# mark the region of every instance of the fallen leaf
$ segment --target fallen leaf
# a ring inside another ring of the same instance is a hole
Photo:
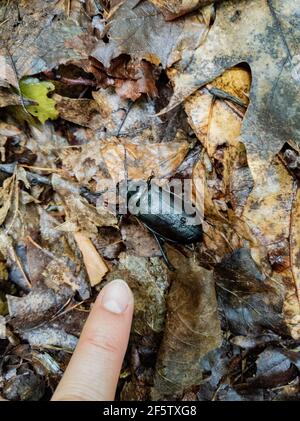
[[[129,252],[138,256],[145,257],[150,257],[161,256],[161,252],[155,239],[153,235],[149,230],[136,220],[136,221],[132,218],[127,221],[122,221],[121,229],[122,238],[126,246],[126,248]]]
[[[188,151],[189,147],[188,142],[174,142],[157,144],[147,141],[143,145],[126,139],[123,144],[117,139],[110,139],[115,141],[102,142],[94,141],[80,147],[81,151],[68,152],[63,158],[64,168],[69,171],[71,175],[75,175],[78,181],[87,185],[91,179],[99,179],[98,185],[99,191],[103,190],[103,181],[108,178],[106,174],[116,183],[124,179],[127,171],[129,179],[134,179],[147,180],[154,173],[157,178],[165,178],[174,173],[183,160]],[[102,174],[99,170],[103,168]]]
[[[61,2],[49,2],[41,4],[40,0],[35,0],[29,4],[19,5],[12,2],[8,4],[2,3],[0,7],[0,12],[6,15],[6,20],[2,22],[1,29],[3,36],[3,40],[7,48],[2,50],[1,59],[6,65],[4,72],[4,81],[18,87],[16,75],[13,67],[15,66],[19,80],[24,76],[37,74],[44,71],[49,70],[60,64],[65,63],[71,60],[81,59],[83,57],[73,49],[68,47],[66,41],[82,33],[83,29],[73,20],[67,17]],[[18,7],[21,8],[22,18],[21,22],[18,21]]]
[[[75,232],[74,235],[75,239],[82,254],[86,269],[89,277],[90,283],[92,287],[100,283],[108,271],[108,268],[104,260],[97,251],[91,240],[83,233],[79,232]]]
[[[21,92],[25,97],[34,101],[38,104],[36,105],[31,105],[27,107],[28,112],[30,112],[33,116],[37,117],[40,122],[44,124],[46,120],[50,119],[54,120],[58,118],[58,112],[55,107],[55,102],[53,99],[48,97],[48,94],[55,89],[54,85],[50,82],[41,81],[36,78],[25,78],[20,83],[20,88]]]
[[[1,88],[0,89],[0,108],[5,107],[12,105],[22,105],[21,98],[15,93],[14,93],[7,89]]]
[[[72,122],[81,126],[88,127],[94,130],[96,130],[103,127],[103,120],[101,115],[96,101],[89,99],[78,99],[63,97],[57,94],[52,97],[56,104],[56,109],[60,117],[68,121]]]
[[[33,290],[27,295],[23,297],[7,296],[7,301],[9,313],[11,318],[11,322],[16,328],[21,329],[31,328],[38,325],[43,322],[49,317],[53,316],[57,311],[61,309],[72,295],[69,288],[61,288],[60,292],[57,292],[49,288],[38,288]]]
[[[244,120],[241,139],[246,146],[249,165],[254,179],[264,172],[267,162],[269,163],[285,142],[291,139],[298,143],[300,134],[299,119],[300,110],[299,106],[300,86],[292,76],[293,68],[293,57],[299,56],[300,35],[299,26],[296,22],[297,11],[294,6],[294,0],[289,0],[283,3],[278,0],[267,2],[262,0],[240,1],[229,0],[221,3],[217,10],[216,18],[204,42],[197,48],[191,61],[186,66],[186,62],[178,63],[177,74],[174,79],[175,91],[171,101],[165,111],[170,109],[185,99],[200,87],[213,80],[227,69],[243,62],[248,63],[251,69],[253,81],[250,96],[250,105]]]
[[[193,259],[179,258],[180,254],[172,251],[168,255],[176,269],[172,276],[172,283],[167,302],[167,317],[163,340],[161,344],[157,361],[152,398],[156,400],[164,397],[181,395],[184,389],[201,381],[202,375],[200,364],[201,359],[210,351],[221,344],[221,334],[220,323],[218,318],[216,297],[213,277],[213,273],[198,265]]]
[[[107,68],[109,67],[112,60],[122,54],[128,54],[131,58],[144,59],[156,65],[160,63],[165,67],[170,65],[184,54],[184,50],[187,45],[192,49],[196,47],[199,43],[206,30],[206,25],[196,17],[192,17],[188,20],[178,20],[175,22],[165,22],[163,15],[150,3],[146,1],[140,2],[140,0],[128,0],[122,4],[108,20],[108,27],[107,34],[110,43],[106,44],[100,40],[91,55]]]
[[[24,370],[24,373],[19,374],[6,381],[3,388],[3,394],[5,398],[9,400],[20,401],[38,401],[43,397],[45,389],[45,382],[42,377],[37,375],[31,370],[27,369],[28,370]]]
[[[153,4],[161,10],[167,20],[175,19],[196,9],[204,6],[214,2],[212,0],[176,0],[171,2],[167,0],[150,0]]]
[[[230,254],[226,255],[220,263],[215,266],[214,274],[218,290],[219,305],[225,321],[230,327],[230,331],[238,335],[245,335],[251,333],[261,333],[265,331],[270,331],[281,333],[287,329],[284,323],[283,310],[284,294],[279,285],[273,283],[271,279],[266,278],[261,272],[253,259],[249,250],[245,248],[236,250]]]
[[[147,258],[135,256],[123,252],[119,257],[120,264],[117,268],[112,270],[107,277],[108,281],[118,278],[125,280],[133,291],[135,303],[133,325],[133,331],[141,336],[145,336],[162,331],[164,324],[164,320],[166,308],[165,300],[169,285],[169,279],[167,268],[161,260],[161,258],[155,257],[149,259]]]
[[[13,193],[14,189],[15,181],[15,176],[12,176],[5,180],[2,187],[0,189],[0,224],[1,226],[4,222],[6,218],[12,204]]]
[[[43,327],[38,327],[33,329],[27,330],[23,330],[19,333],[23,339],[29,342],[32,347],[42,348],[49,349],[54,349],[56,348],[70,352],[74,350],[77,344],[78,340],[75,336],[67,333],[62,329],[57,329],[51,326],[47,326]]]

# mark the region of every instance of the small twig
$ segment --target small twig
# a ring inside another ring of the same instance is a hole
[[[58,318],[62,316],[75,309],[79,306],[85,302],[83,301],[75,304],[69,308],[67,308],[66,307],[69,305],[71,298],[65,304],[62,309],[50,319],[50,322],[52,322]],[[62,310],[65,308],[66,308],[63,312]]]
[[[32,288],[32,284],[31,283],[27,277],[25,273],[21,263],[14,249],[12,247],[11,251],[12,249],[13,256],[17,265],[25,280],[27,284],[30,289]]]
[[[62,77],[57,78],[58,81],[65,84],[72,86],[88,86],[95,87],[97,86],[97,82],[90,79],[84,79],[82,78],[74,79],[61,76]]]
[[[12,56],[10,53],[9,49],[6,44],[5,47],[5,48],[10,59],[15,76],[18,87],[18,92],[20,96],[21,102],[21,104],[25,112],[32,118],[31,114],[28,111],[24,102],[24,99],[21,90],[18,75],[17,69]]]
[[[71,0],[67,0],[67,16],[69,17],[70,16],[71,6]]]
[[[25,168],[28,168],[33,169],[39,171],[55,172],[59,173],[63,173],[65,171],[62,169],[60,169],[48,167],[40,167],[32,166],[24,164],[19,165]]]
[[[6,19],[0,23],[0,27],[6,23],[9,19],[8,17],[7,19]]]
[[[225,91],[215,87],[211,87],[213,88],[207,88],[209,92],[210,93],[217,98],[231,101],[242,107],[247,108],[247,104],[242,101],[237,97],[230,94]]]
[[[15,190],[15,208],[11,223],[10,224],[8,227],[7,229],[6,227],[5,233],[8,234],[14,224],[15,221],[19,210],[19,190],[18,181],[16,176],[16,172],[14,172],[14,177],[13,181]],[[16,166],[15,168],[17,168]]]

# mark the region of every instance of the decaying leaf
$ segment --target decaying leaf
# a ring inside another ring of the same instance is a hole
[[[175,93],[167,109],[173,107],[193,93],[196,89],[213,80],[227,69],[243,62],[248,63],[251,69],[253,79],[250,96],[250,105],[243,123],[242,139],[246,146],[249,165],[254,178],[262,175],[266,165],[281,148],[284,142],[291,140],[299,142],[300,131],[299,124],[299,107],[300,85],[292,75],[293,69],[293,57],[299,56],[300,34],[299,21],[294,1],[290,0],[283,3],[279,0],[268,2],[261,0],[241,1],[237,2],[233,0],[221,2],[217,10],[215,21],[206,39],[195,52],[193,58],[187,66],[185,62],[179,63],[175,80]]]
[[[55,349],[55,348],[64,350],[69,352],[74,350],[76,346],[77,342],[77,338],[74,336],[65,332],[64,330],[55,328],[50,326],[46,326],[44,327],[38,327],[33,329],[27,330],[22,330],[20,334],[24,340],[28,341],[31,346],[43,349]]]
[[[36,375],[32,370],[27,369],[18,375],[13,377],[6,382],[3,390],[5,398],[9,400],[32,401],[36,401],[40,400],[43,396],[45,388],[45,383],[41,377]]]
[[[43,322],[45,319],[45,313],[49,317],[53,316],[59,309],[60,311],[72,295],[69,288],[61,288],[59,293],[49,288],[48,289],[40,288],[35,290],[34,290],[24,297],[7,296],[7,299],[9,314],[12,319],[11,323],[15,326],[22,330],[36,326]]]
[[[213,2],[212,0],[176,0],[171,2],[167,0],[149,0],[161,10],[167,20],[171,20],[190,12],[200,7],[202,7]]]
[[[217,283],[220,309],[223,314],[224,319],[224,323],[228,323],[232,332],[236,334],[259,333],[268,330],[281,332],[285,330],[283,314],[283,292],[277,284],[273,284],[271,279],[267,279],[259,270],[252,257],[248,249],[239,249],[228,255],[216,266],[214,274]]]
[[[61,118],[79,125],[90,128],[96,130],[103,126],[103,120],[99,111],[99,108],[94,100],[86,99],[81,99],[65,98],[59,95],[55,94],[52,99],[56,102],[56,108]]]
[[[159,258],[155,257],[149,259],[142,257],[133,256],[129,254],[122,253],[120,256],[120,264],[118,269],[111,271],[108,276],[109,280],[118,278],[125,279],[133,292],[135,301],[135,317],[133,323],[133,331],[142,336],[153,332],[162,332],[166,307],[165,301],[167,292],[169,286],[167,269]]]
[[[132,218],[130,220],[122,222],[121,230],[122,238],[125,244],[128,251],[133,254],[143,257],[149,257],[160,256],[161,252],[155,239],[152,233],[147,230],[142,224]]]
[[[2,22],[1,29],[7,49],[3,49],[2,59],[6,65],[4,72],[4,79],[14,86],[18,87],[14,66],[16,67],[18,77],[20,80],[23,76],[34,75],[43,71],[49,70],[58,65],[73,59],[79,59],[82,57],[73,49],[68,47],[66,41],[82,33],[82,28],[74,21],[66,16],[62,2],[51,2],[47,1],[46,5],[39,0],[35,0],[29,4],[24,3],[20,5],[14,2],[7,3],[1,2],[0,12],[7,16],[4,22]],[[18,22],[19,12],[22,17],[22,23]]]
[[[12,105],[22,105],[21,98],[15,93],[14,93],[7,89],[1,88],[0,89],[0,108],[5,107]]]
[[[177,253],[172,253],[173,260],[176,270],[172,278],[172,283],[167,302],[168,310],[163,340],[160,349],[157,362],[153,395],[154,398],[181,395],[184,389],[192,385],[201,383],[202,371],[200,365],[201,358],[213,349],[219,346],[221,341],[221,331],[218,316],[213,276],[212,272],[200,266],[191,259],[180,259]],[[189,276],[185,277],[187,272]]]
[[[12,198],[14,185],[15,183],[15,176],[13,176],[4,181],[3,185],[0,190],[0,225],[2,225],[5,220],[11,205]]]
[[[163,15],[149,1],[141,2],[138,0],[128,0],[121,5],[112,16],[108,23],[107,36],[111,39],[108,44],[99,42],[91,55],[106,67],[110,66],[111,60],[123,54],[127,54],[134,58],[143,59],[157,65],[161,63],[163,67],[172,64],[174,61],[179,59],[184,52],[184,47],[188,44],[190,49],[197,46],[206,30],[206,25],[196,18],[192,18],[187,21],[183,20],[179,20],[175,22],[165,22]]]

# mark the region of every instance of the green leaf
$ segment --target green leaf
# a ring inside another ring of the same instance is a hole
[[[53,120],[58,118],[59,114],[55,107],[56,103],[53,99],[48,97],[48,94],[52,91],[54,91],[55,87],[53,83],[46,81],[41,81],[36,78],[27,78],[20,81],[20,89],[23,96],[36,102],[38,104],[28,106],[27,109],[29,113],[38,118],[38,119],[43,125],[46,120],[51,119]]]

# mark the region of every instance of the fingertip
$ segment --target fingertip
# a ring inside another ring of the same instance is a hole
[[[128,308],[132,306],[134,300],[132,292],[128,285],[124,280],[120,279],[115,279],[107,284],[102,290],[98,296],[97,301],[103,309],[111,313],[118,315],[125,313]]]

